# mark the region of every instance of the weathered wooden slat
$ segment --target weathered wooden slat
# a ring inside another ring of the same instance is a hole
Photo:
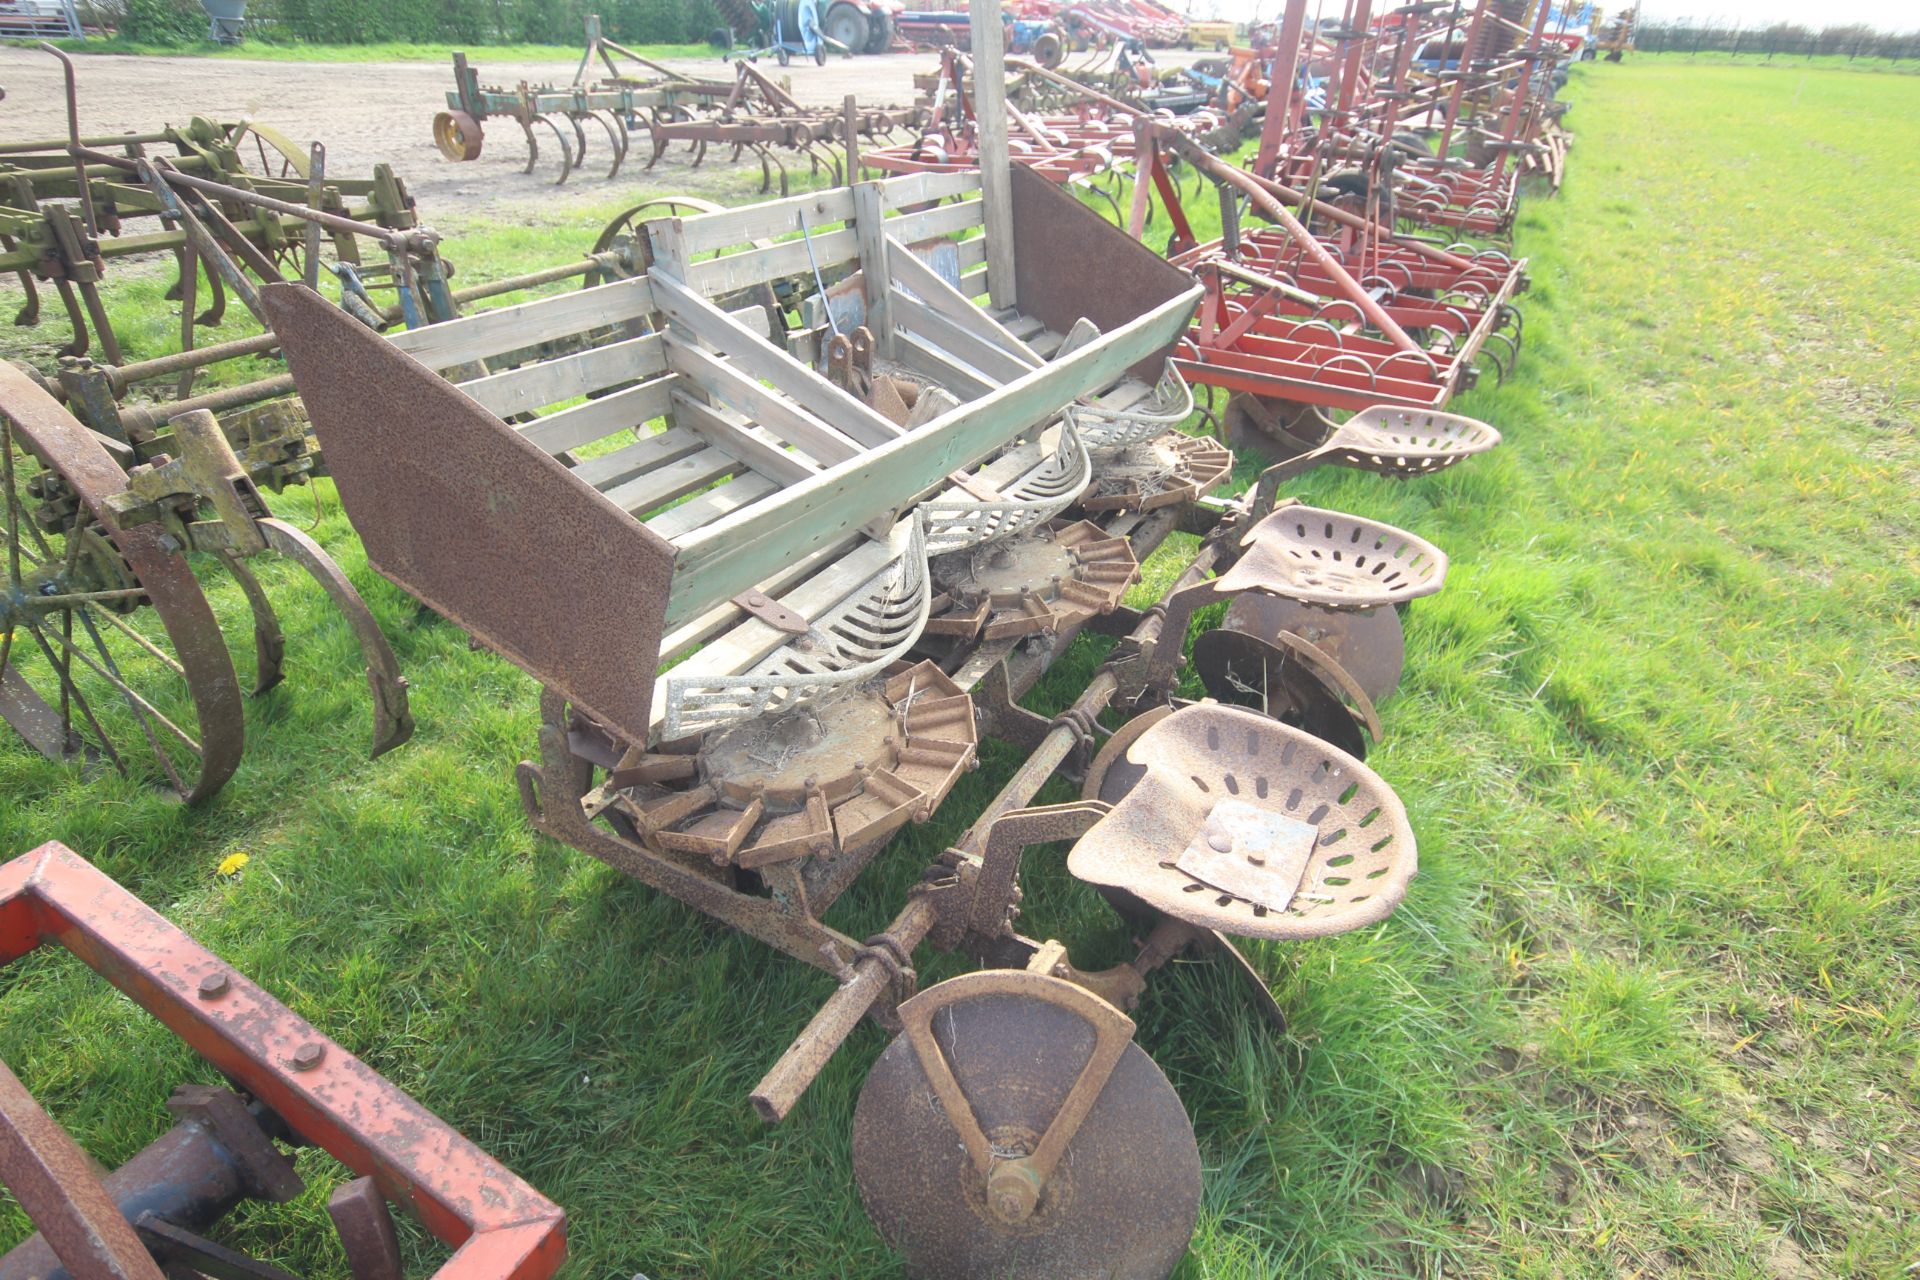
[[[916,328],[902,326],[896,334],[896,354],[900,360],[924,375],[943,385],[955,395],[970,399],[988,395],[996,386],[995,381],[974,367],[931,342]]]
[[[810,275],[816,265],[822,273],[858,257],[858,239],[853,229],[843,227],[823,232],[816,229],[810,232],[812,253],[809,257],[807,239],[797,239],[690,263],[687,270],[687,280],[704,295],[712,297],[783,278]]]
[[[607,498],[631,514],[641,515],[740,471],[742,464],[724,451],[712,446],[707,447],[659,467],[606,491]]]
[[[982,225],[983,205],[979,198],[942,205],[915,213],[903,214],[888,219],[886,223],[887,234],[905,244],[914,244],[926,240],[955,234]]]
[[[1017,307],[1010,163],[1005,77],[998,74],[976,76],[973,104],[977,122],[977,151],[981,173],[991,298],[997,307]],[[1006,38],[997,0],[969,0],[970,24],[974,34],[974,65],[998,70],[1003,64]]]
[[[815,268],[823,273],[859,259],[858,231],[846,226],[824,228],[809,212],[808,236],[688,263],[685,278],[697,291],[710,298],[781,278],[809,276]],[[886,218],[886,232],[907,244],[949,235],[982,225],[982,202],[977,198]],[[691,236],[695,223],[706,219],[685,220],[682,233]],[[846,196],[847,211],[840,218],[852,218],[852,196]],[[798,230],[797,219],[783,233]],[[697,252],[699,247],[689,242],[688,253]]]
[[[741,415],[719,406],[702,403],[677,389],[673,394],[676,420],[743,462],[755,472],[784,484],[797,482],[818,473],[822,468],[803,456],[785,448]]]
[[[1021,376],[1042,363],[1037,357],[1028,360],[1017,357],[983,335],[978,324],[969,324],[965,318],[957,320],[939,311],[914,305],[901,294],[899,309],[900,326],[921,336],[978,371],[996,384]],[[976,309],[974,313],[984,324],[984,314]]]
[[[861,183],[852,188],[856,213],[855,230],[859,241],[860,275],[866,307],[866,322],[875,339],[880,354],[890,356],[893,351],[893,332],[891,314],[891,248],[885,233],[879,184]]]
[[[806,453],[810,458],[823,465],[833,465],[859,453],[863,447],[823,421],[735,369],[732,365],[680,338],[677,334],[669,334],[665,342],[670,367],[702,390]]]
[[[915,295],[925,307],[951,318],[1004,349],[1008,354],[1028,367],[1037,366],[1042,360],[1025,343],[899,242],[893,241],[889,263],[893,281]]]
[[[980,301],[988,296],[987,269],[983,262],[961,273],[961,292],[973,300]]]
[[[649,334],[467,382],[460,389],[490,411],[504,418],[605,389],[649,378],[665,370],[659,334]]]
[[[800,215],[804,213],[808,226],[817,235],[822,229],[847,220],[853,216],[852,198],[845,188],[835,188],[720,212],[679,219],[687,253],[698,253],[748,244],[754,241],[792,234],[800,229]]]
[[[762,474],[748,473],[731,479],[700,495],[670,508],[644,522],[649,529],[669,540],[678,538],[713,520],[730,513],[775,491],[782,486]]]
[[[593,329],[645,316],[653,311],[650,287],[644,276],[562,294],[388,335],[392,344],[437,371]]]
[[[667,412],[674,376],[667,375],[555,412],[519,428],[522,435],[550,454],[579,447],[625,429],[635,430]]]
[[[963,170],[950,173],[923,173],[906,175],[872,184],[879,187],[883,204],[890,212],[931,200],[941,200],[978,191],[980,187],[980,176],[977,170]]]
[[[697,452],[709,443],[693,432],[678,428],[674,428],[647,437],[607,454],[584,460],[572,468],[575,475],[584,482],[603,491],[626,482],[642,473]]]
[[[962,405],[910,433],[699,530],[682,542],[669,597],[668,622],[671,627],[770,575],[781,565],[888,515],[903,495],[918,494],[951,472],[972,466],[998,446],[1038,424],[1080,394],[1112,384],[1124,370],[1172,340],[1189,317],[1201,293],[1198,285],[1056,362],[1030,372],[985,397]]]
[[[663,272],[657,263],[654,275],[654,293],[664,312],[701,341],[727,354],[729,364],[749,378],[763,379],[800,406],[862,445],[876,446],[900,438],[902,431],[885,417],[811,369],[791,359],[771,345],[751,335],[711,303]]]

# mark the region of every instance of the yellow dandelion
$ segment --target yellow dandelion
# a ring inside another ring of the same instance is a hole
[[[220,862],[217,868],[217,874],[224,877],[230,877],[238,874],[250,861],[250,855],[243,852],[237,852],[229,855]]]

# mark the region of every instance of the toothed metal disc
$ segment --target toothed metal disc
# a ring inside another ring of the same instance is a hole
[[[1387,606],[1368,610],[1335,610],[1260,592],[1246,592],[1232,601],[1220,627],[1270,639],[1284,632],[1302,637],[1324,651],[1350,673],[1373,701],[1383,700],[1398,686],[1404,664],[1404,634],[1396,609]]]
[[[903,1034],[881,1055],[863,1088],[855,1112],[852,1154],[863,1205],[884,1238],[905,1257],[907,1274],[922,1280],[1164,1280],[1185,1254],[1202,1195],[1199,1159],[1190,1121],[1170,1083],[1146,1053],[1130,1042],[1047,1183],[1032,1217],[1018,1224],[1003,1223],[989,1212],[983,1180],[963,1149],[909,1040]],[[998,992],[953,1003],[934,1015],[932,1030],[988,1141],[1009,1159],[1029,1154],[1058,1112],[1093,1050],[1095,1032],[1073,1013],[1040,999]]]

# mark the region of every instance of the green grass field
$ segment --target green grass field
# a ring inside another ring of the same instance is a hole
[[[1920,278],[1912,230],[1920,220],[1920,79],[1637,59],[1578,69],[1568,93],[1577,140],[1561,196],[1527,203],[1517,245],[1534,262],[1519,376],[1459,403],[1507,434],[1496,453],[1415,483],[1322,470],[1298,486],[1301,496],[1418,530],[1453,556],[1446,590],[1411,607],[1407,681],[1382,709],[1389,737],[1369,759],[1404,798],[1420,839],[1423,870],[1402,910],[1377,929],[1307,946],[1253,948],[1291,1021],[1276,1038],[1226,977],[1205,964],[1176,965],[1139,1009],[1140,1037],[1193,1113],[1207,1174],[1203,1217],[1181,1277],[1896,1277],[1920,1261],[1920,858],[1920,441]],[[884,1036],[863,1028],[782,1128],[764,1129],[744,1097],[832,984],[525,827],[508,769],[536,747],[533,685],[370,574],[336,502],[318,532],[368,595],[413,681],[419,736],[377,763],[358,755],[369,719],[348,633],[290,573],[270,572],[292,643],[291,680],[250,707],[248,759],[215,804],[187,813],[111,776],[89,780],[0,743],[0,830],[9,851],[66,840],[567,1207],[577,1280],[889,1277],[897,1270],[862,1214],[848,1168],[852,1102]],[[34,957],[0,977],[0,1054],[104,1163],[116,1164],[163,1129],[166,1086],[211,1076],[148,1017],[64,959]],[[936,821],[903,837],[833,919],[858,937],[885,920],[924,864],[1017,761],[997,748]],[[342,1275],[323,1209],[339,1167],[307,1152],[308,1191],[291,1213],[243,1211],[225,1237],[304,1276]],[[1117,959],[1127,933],[1055,853],[1030,856],[1026,930],[1071,940],[1083,965]],[[1097,658],[1075,652],[1032,701],[1050,714]],[[499,270],[553,261],[542,230]],[[944,957],[923,963],[923,982],[958,971]]]

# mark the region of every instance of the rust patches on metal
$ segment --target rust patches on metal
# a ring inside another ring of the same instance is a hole
[[[295,284],[263,289],[263,302],[319,436],[344,504],[375,568],[513,662],[634,742],[644,742],[675,550],[496,417],[438,377],[422,377],[419,365],[313,292]]]

